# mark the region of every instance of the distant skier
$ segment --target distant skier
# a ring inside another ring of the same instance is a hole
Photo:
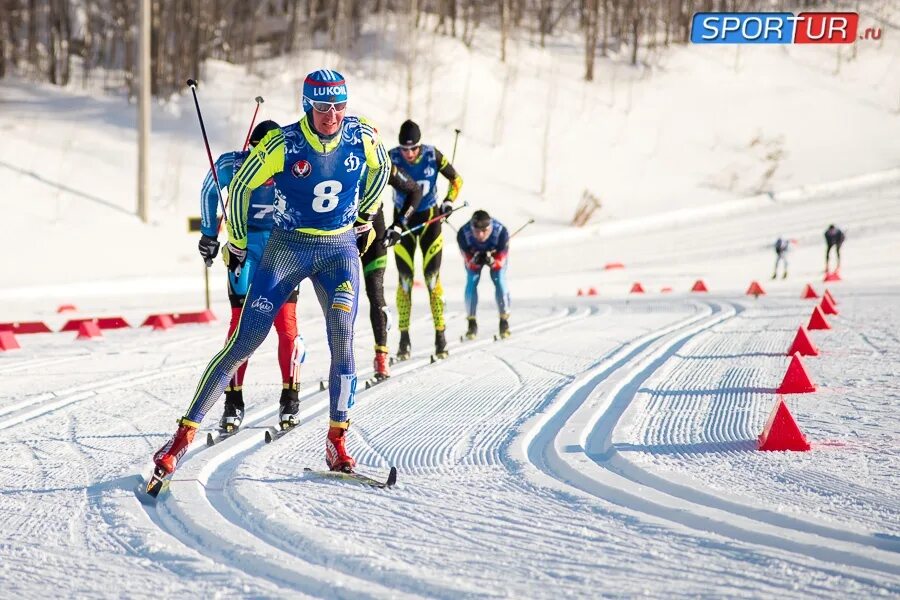
[[[831,250],[834,248],[836,256],[836,266],[835,271],[839,271],[841,258],[840,254],[841,246],[845,240],[845,236],[844,232],[833,224],[830,224],[824,234],[826,245],[826,257],[825,272],[829,272]]]
[[[387,328],[388,318],[383,286],[384,282],[384,274],[387,262],[387,249],[389,245],[386,235],[385,221],[382,209],[378,211],[372,225],[376,234],[375,240],[364,252],[360,249],[366,292],[370,306],[370,317],[375,343],[374,376],[375,380],[384,380],[390,376],[388,363]],[[414,213],[422,199],[422,193],[418,184],[406,173],[393,164],[388,184],[400,193],[404,194],[405,202],[399,213],[399,218],[391,226],[391,233],[407,225],[410,216]]]
[[[228,333],[229,339],[237,327],[249,285],[271,233],[273,222],[275,191],[274,183],[270,180],[252,192],[247,224],[247,258],[239,276],[229,271],[227,276],[231,315]],[[294,377],[292,359],[297,332],[296,317],[296,305],[298,293],[295,288],[275,317],[274,325],[278,338],[278,358],[282,379],[282,390],[280,400],[282,405],[298,402],[298,382]],[[199,251],[204,260],[210,261],[217,255],[219,247],[217,214],[218,196],[211,170],[204,180],[201,196],[201,238],[198,245]],[[240,427],[244,414],[244,401],[242,393],[242,386],[247,366],[247,360],[238,367],[225,389],[225,407],[218,427],[225,431],[232,431]],[[233,151],[221,155],[216,162],[216,173],[220,184],[224,190],[230,186],[234,175],[251,151]],[[279,129],[279,125],[272,120],[260,122],[250,134],[250,146],[255,147],[268,132]]]
[[[332,471],[349,471],[356,465],[345,446],[350,408],[354,405],[357,378],[353,347],[353,334],[359,286],[359,250],[366,250],[375,235],[371,225],[380,205],[380,195],[390,176],[390,161],[375,127],[360,117],[346,116],[347,86],[342,74],[325,69],[308,74],[302,86],[304,114],[298,122],[268,133],[253,150],[233,178],[229,211],[228,242],[223,251],[230,270],[238,277],[246,262],[250,193],[272,178],[276,187],[274,229],[252,280],[237,329],[222,350],[210,360],[188,409],[173,437],[154,454],[156,469],[147,490],[158,490],[186,451],[206,413],[222,393],[235,369],[262,343],[278,311],[302,280],[310,278],[323,310],[331,355],[330,384],[330,419],[325,448],[326,463]],[[281,407],[281,423],[296,423],[299,404]]]
[[[467,281],[465,291],[468,327],[465,337],[474,340],[478,331],[476,314],[478,301],[477,288],[483,267],[489,267],[490,276],[495,288],[495,297],[499,314],[499,336],[503,338],[510,336],[509,321],[510,297],[506,281],[507,261],[510,237],[506,227],[483,210],[476,210],[468,222],[457,232],[457,241],[465,262]]]
[[[776,259],[772,279],[776,279],[778,271],[779,264],[783,264],[783,273],[782,277],[784,280],[787,276],[788,270],[788,264],[787,255],[790,249],[791,240],[785,238],[780,236],[776,241],[774,246],[776,254]]]
[[[397,355],[398,360],[404,360],[410,356],[411,346],[409,331],[415,252],[417,244],[422,249],[424,280],[430,296],[430,304],[435,332],[435,356],[442,358],[447,356],[443,307],[443,292],[440,279],[440,270],[443,242],[440,219],[410,235],[399,237],[403,228],[399,221],[400,212],[406,204],[406,195],[396,190],[394,197],[395,217],[388,239],[391,245],[396,244],[394,251],[399,274],[399,285],[397,291],[397,300],[401,338]],[[400,126],[399,145],[390,151],[391,162],[410,174],[422,190],[423,198],[416,211],[409,219],[407,224],[410,229],[426,222],[436,216],[449,214],[462,186],[462,179],[446,157],[433,146],[421,144],[421,133],[418,125],[408,119]],[[439,207],[437,203],[437,178],[438,172],[450,181],[448,193]]]

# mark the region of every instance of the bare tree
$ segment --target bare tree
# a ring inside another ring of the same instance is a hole
[[[585,81],[593,81],[595,56],[598,39],[599,9],[599,0],[586,0],[584,8],[585,16]]]

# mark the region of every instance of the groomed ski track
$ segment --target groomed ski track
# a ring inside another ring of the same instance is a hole
[[[216,406],[172,482],[170,496],[155,505],[141,504],[134,492],[149,469],[146,458],[169,431],[135,429],[146,442],[119,444],[118,476],[84,488],[84,511],[113,535],[126,562],[136,562],[169,593],[185,590],[226,595],[340,597],[530,597],[655,594],[665,589],[688,596],[713,592],[741,596],[772,592],[788,597],[900,591],[897,536],[859,527],[864,515],[825,523],[745,497],[738,499],[679,473],[663,460],[675,454],[687,462],[699,451],[688,443],[699,420],[709,441],[698,445],[737,461],[754,456],[752,441],[765,418],[794,323],[805,316],[809,305],[799,300],[676,296],[658,299],[537,301],[518,306],[513,338],[498,343],[485,338],[450,345],[450,358],[429,365],[430,323],[424,316],[413,323],[414,358],[394,366],[391,380],[359,393],[350,440],[361,470],[382,476],[392,464],[401,470],[396,489],[374,490],[339,482],[307,480],[302,467],[320,467],[328,396],[315,385],[323,374],[310,368],[304,378],[302,425],[274,444],[264,444],[263,430],[276,419],[276,405],[262,398],[249,407],[243,431],[210,449],[201,440],[219,414]],[[60,397],[57,406],[33,402],[6,413],[19,419],[0,433],[34,439],[52,422],[69,421],[72,440],[98,435],[74,410],[104,408],[126,388],[153,389],[149,372],[137,372],[104,383],[85,381],[66,395],[60,390],[37,390]],[[208,343],[222,334],[193,326],[153,351],[167,356],[157,373],[170,380],[152,394],[176,396],[147,414],[166,413],[167,424],[193,385]],[[56,459],[34,449],[35,485],[58,476]],[[704,411],[688,401],[691,392],[718,402]],[[459,311],[449,311],[448,328],[464,326]],[[371,337],[362,334],[357,351],[366,358]],[[81,461],[80,478],[90,480],[90,461]],[[268,346],[254,363],[274,362]],[[48,353],[69,347],[41,341]],[[359,376],[365,379],[371,369],[360,359]],[[637,411],[647,403],[682,402]],[[48,527],[67,513],[45,515]],[[321,355],[326,349],[313,341],[309,352]],[[846,505],[856,490],[843,491]],[[90,362],[99,349],[80,357]],[[722,362],[739,361],[738,371]]]

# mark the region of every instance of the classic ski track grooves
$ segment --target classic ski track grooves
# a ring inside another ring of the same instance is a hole
[[[656,331],[629,345],[564,388],[548,411],[534,418],[511,450],[513,456],[524,463],[530,463],[554,480],[625,507],[692,528],[821,560],[894,574],[900,570],[900,554],[880,549],[887,546],[896,551],[896,544],[889,541],[878,543],[874,537],[820,525],[733,502],[667,480],[643,469],[622,456],[611,443],[612,434],[619,420],[642,384],[688,341],[718,324],[734,317],[741,310],[737,304],[727,306],[709,300],[709,316],[690,318],[674,326]],[[749,432],[721,431],[723,437],[733,435],[746,436]]]
[[[406,593],[394,587],[385,588],[373,580],[385,574],[363,564],[356,567],[365,569],[361,577],[343,574],[337,582],[327,558],[316,564],[303,558],[283,529],[273,530],[270,526],[253,524],[247,514],[259,511],[259,506],[243,503],[231,489],[229,480],[237,467],[249,454],[266,446],[263,440],[263,421],[274,417],[275,407],[259,410],[247,415],[242,430],[225,443],[206,448],[204,436],[199,436],[186,457],[183,465],[174,475],[168,498],[147,509],[152,520],[163,530],[189,547],[198,547],[206,555],[227,565],[279,585],[329,597],[364,597],[377,596],[406,597]],[[584,318],[600,311],[596,306],[584,307],[571,306],[539,319],[537,323],[519,328],[516,335],[540,331],[557,325],[564,320]],[[320,398],[301,404],[300,427],[305,427],[313,417],[328,411],[328,394],[312,387],[300,399]],[[428,354],[418,354],[395,369],[392,378],[427,367],[430,363]],[[494,342],[490,337],[482,340],[451,344],[451,360]],[[447,589],[435,583],[418,581],[418,585],[426,584],[433,593],[459,593],[460,589]],[[421,586],[409,592],[419,596]],[[374,388],[390,384],[390,380]]]

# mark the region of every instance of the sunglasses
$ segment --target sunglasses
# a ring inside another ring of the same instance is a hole
[[[327,113],[333,110],[336,112],[343,112],[346,108],[347,102],[335,102],[313,101],[308,99],[314,111],[321,113]]]

